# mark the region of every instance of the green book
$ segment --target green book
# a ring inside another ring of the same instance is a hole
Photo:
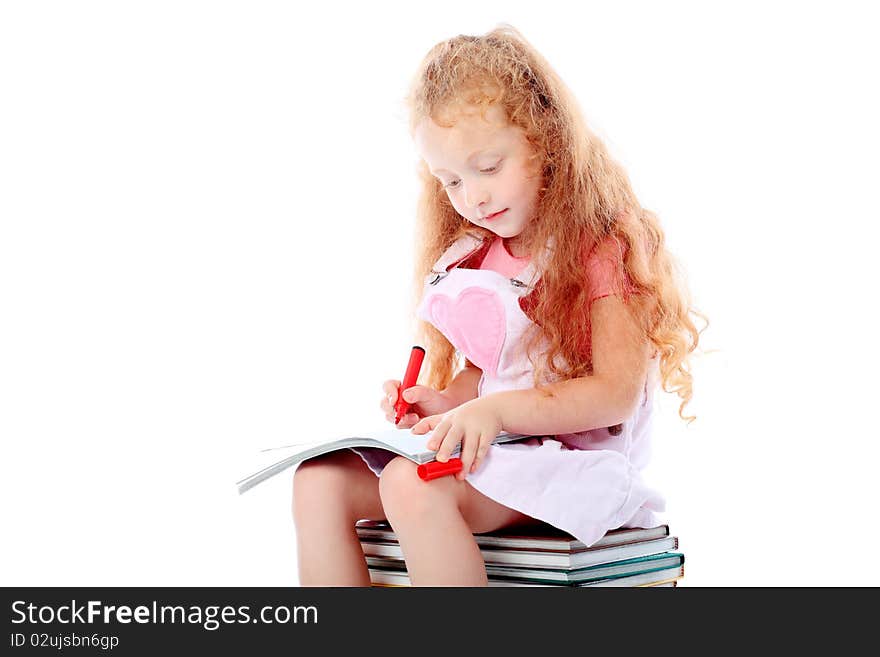
[[[490,580],[495,579],[528,583],[580,585],[590,582],[668,569],[683,566],[685,556],[680,553],[666,552],[610,563],[601,564],[573,570],[543,569],[494,565],[485,565],[487,575]],[[372,577],[375,571],[377,576],[383,577],[393,573],[406,575],[405,565],[401,561],[367,556],[366,561]]]
[[[650,571],[633,575],[629,575],[584,582],[575,586],[580,587],[640,587],[673,586],[684,574],[683,565],[675,567]],[[371,582],[375,586],[412,586],[407,572],[386,571],[378,569],[370,569]],[[498,579],[490,579],[488,583],[489,587],[573,587],[567,584],[539,583]]]

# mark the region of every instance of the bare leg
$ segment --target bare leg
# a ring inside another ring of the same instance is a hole
[[[535,522],[532,518],[502,505],[481,494],[466,482],[450,477],[444,477],[427,482],[421,480],[415,472],[416,466],[402,457],[389,462],[380,478],[380,494],[388,519],[397,534],[406,562],[411,582],[418,586],[487,586],[487,579],[484,562],[473,535],[511,525]]]
[[[386,519],[379,495],[379,480],[358,455],[348,450],[342,450],[300,463],[294,476],[293,510],[297,540],[299,577],[301,586],[370,586],[370,580],[365,560],[355,529],[355,523],[361,518]]]

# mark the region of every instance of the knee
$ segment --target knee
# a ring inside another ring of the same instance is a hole
[[[346,488],[347,468],[345,464],[334,458],[319,457],[302,462],[297,468],[293,477],[293,510],[295,515],[320,507],[321,503],[325,503],[344,494]]]
[[[437,510],[438,506],[454,500],[444,484],[449,483],[438,480],[426,482],[418,477],[416,464],[402,457],[397,457],[387,464],[380,475],[379,491],[383,506],[390,522],[403,521],[428,517],[433,512]]]

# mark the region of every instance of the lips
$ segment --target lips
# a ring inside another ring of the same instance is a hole
[[[484,221],[489,221],[494,219],[498,217],[508,210],[506,209],[503,210],[484,217]]]

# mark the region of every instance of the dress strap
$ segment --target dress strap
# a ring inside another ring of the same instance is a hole
[[[469,233],[459,238],[448,247],[433,266],[427,281],[430,285],[434,285],[447,275],[449,271],[486,246],[490,240],[473,235]],[[532,260],[515,278],[510,279],[511,284],[519,290],[519,295],[523,296],[533,291],[541,275],[540,266]]]
[[[475,253],[485,245],[486,240],[471,234],[465,234],[450,245],[435,263],[432,267],[428,282],[435,283],[448,274],[449,270],[453,268]]]
[[[550,259],[555,243],[552,236],[545,247],[539,259],[533,258],[524,269],[519,272],[516,277],[511,279],[511,283],[516,287],[521,289],[521,296],[528,294],[536,287],[541,277],[543,268]]]
[[[530,262],[523,270],[518,273],[516,277],[510,279],[512,284],[516,287],[524,289],[526,294],[532,291],[540,278],[540,270],[534,262]]]

